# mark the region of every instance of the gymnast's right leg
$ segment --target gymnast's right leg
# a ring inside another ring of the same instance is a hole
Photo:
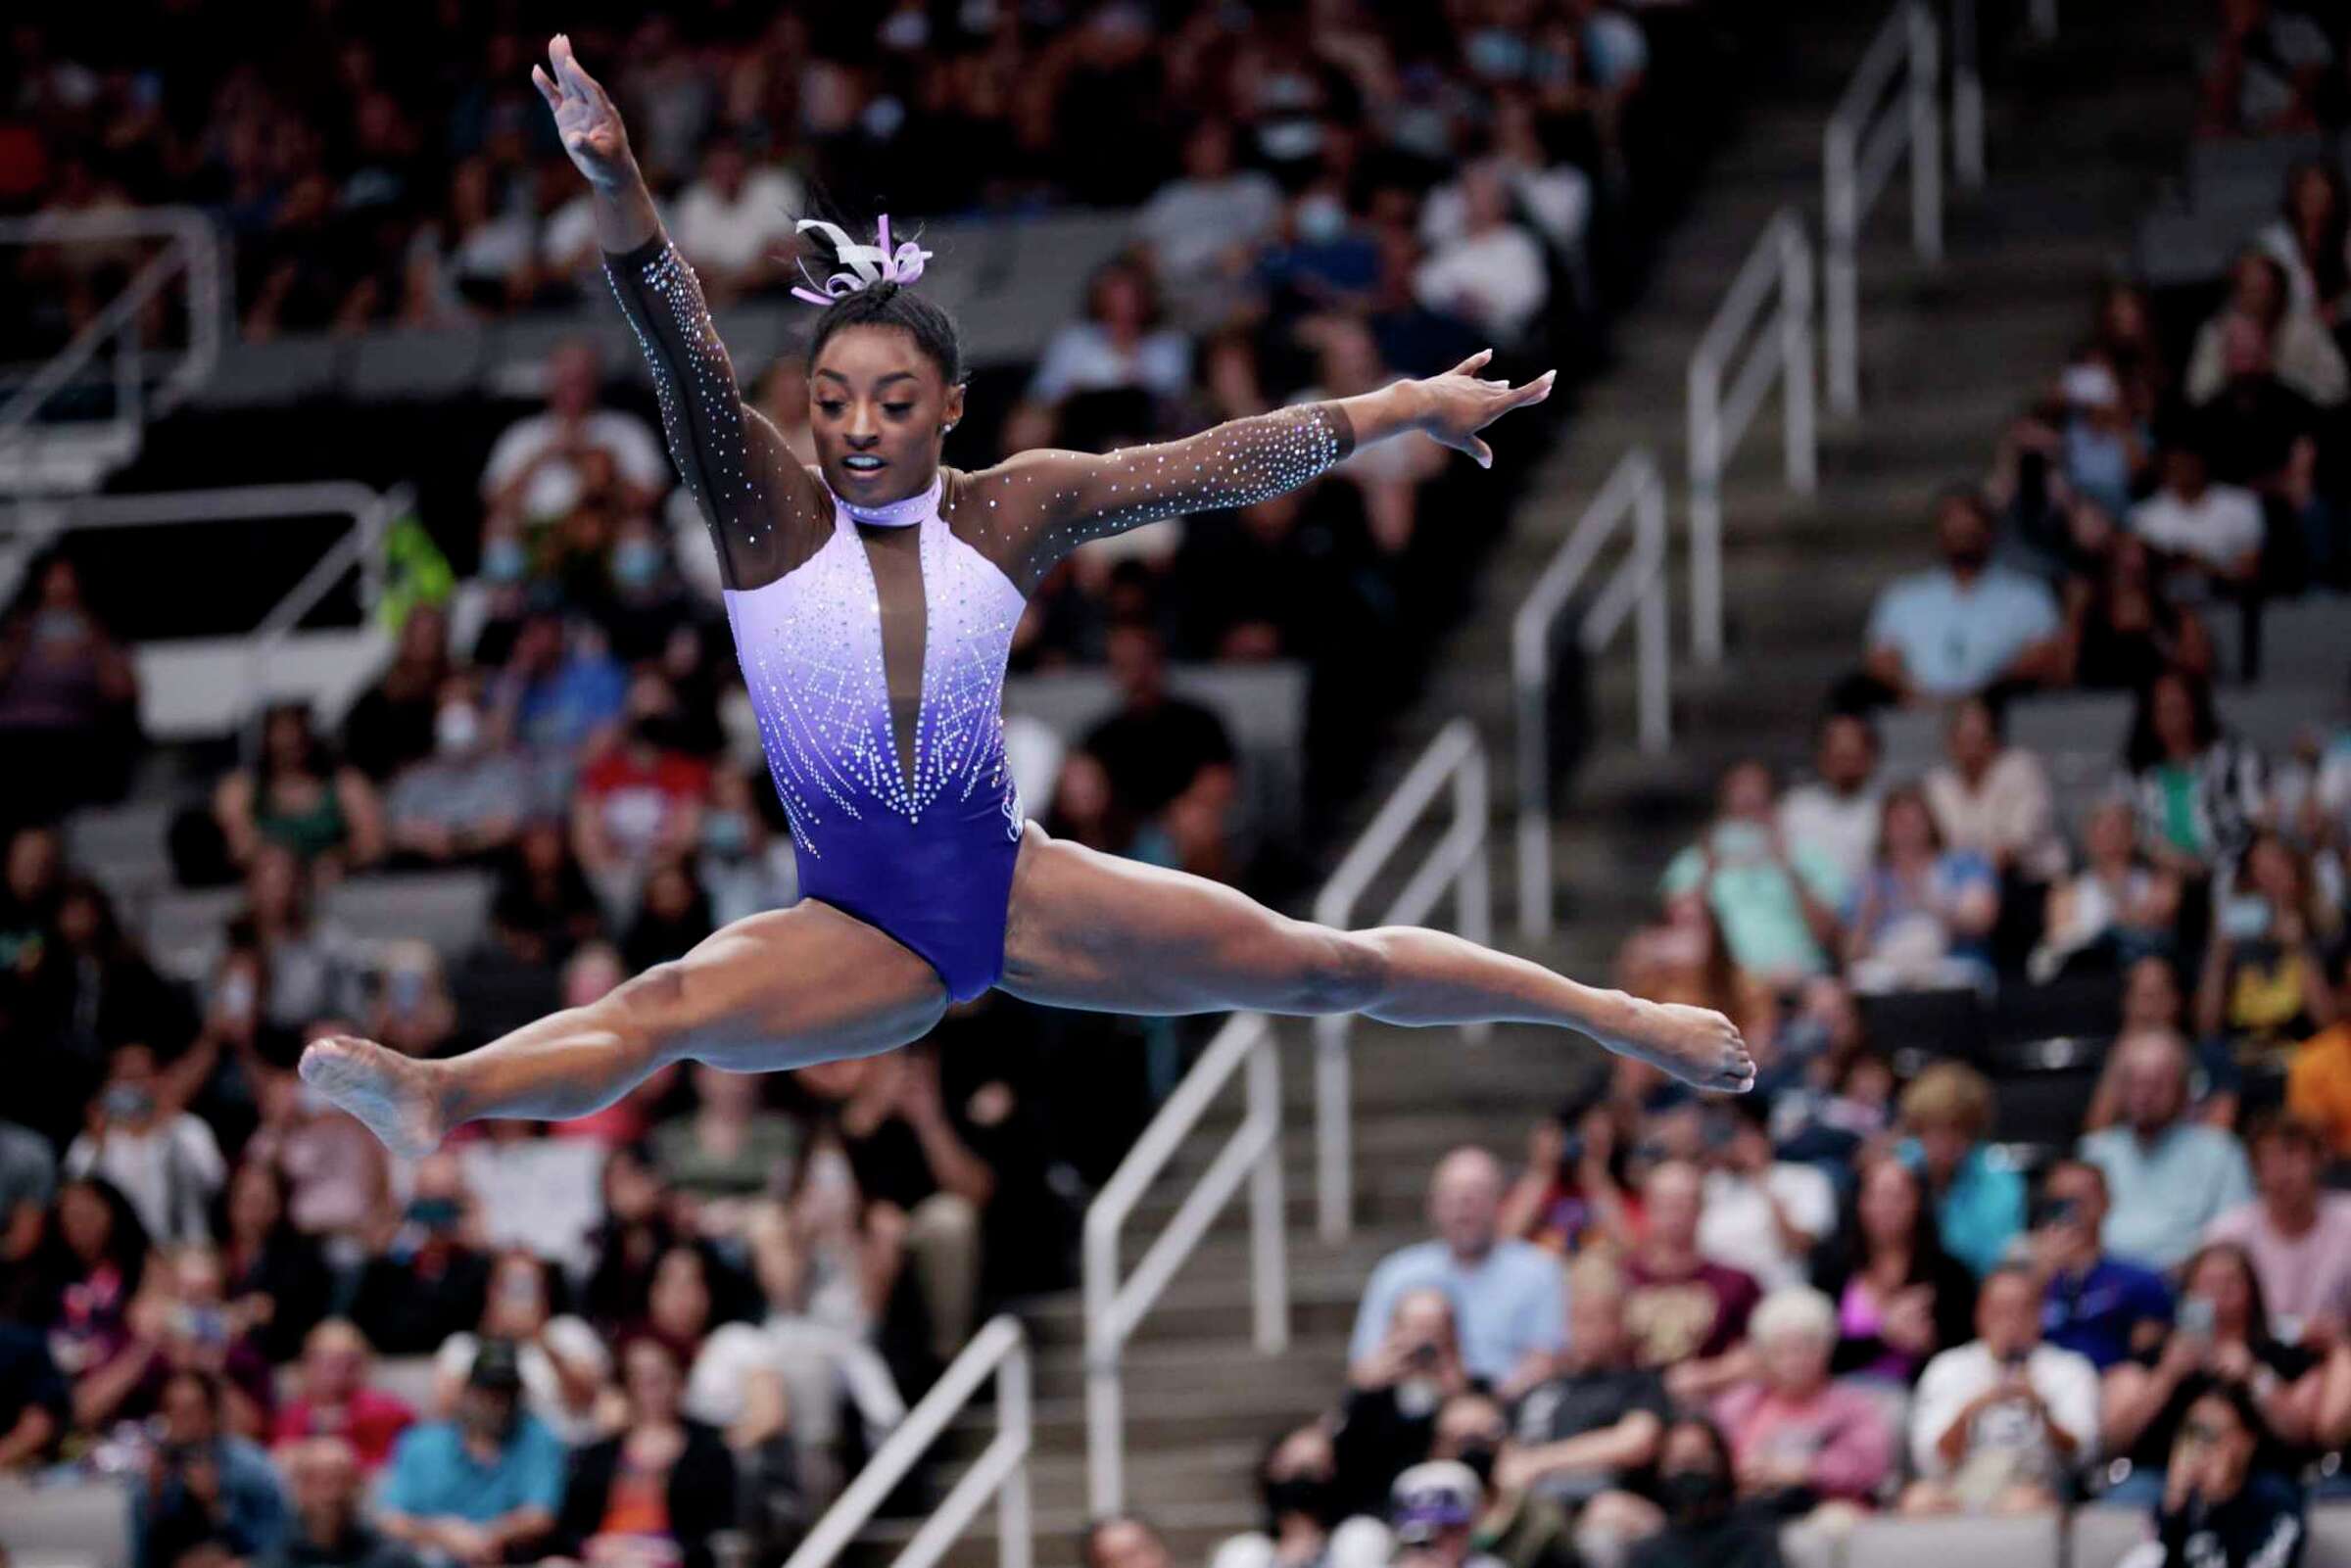
[[[364,1040],[339,1036],[312,1044],[300,1062],[301,1076],[368,1126],[395,1154],[421,1156],[463,1121],[486,1118],[569,1119],[608,1106],[667,1063],[693,1058],[729,1071],[768,1071],[889,1050],[926,1034],[947,1006],[945,987],[930,965],[882,931],[825,903],[806,901],[734,922],[680,958],[648,969],[595,1003],[550,1016],[467,1054],[440,1061],[417,1061]]]

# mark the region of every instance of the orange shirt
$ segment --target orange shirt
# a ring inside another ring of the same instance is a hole
[[[2351,1158],[2351,1022],[2337,1022],[2297,1048],[2288,1065],[2286,1106],[2295,1117],[2308,1121],[2323,1134],[2336,1158]]]

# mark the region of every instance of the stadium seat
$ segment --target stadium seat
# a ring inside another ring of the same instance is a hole
[[[483,365],[486,335],[473,327],[439,330],[372,334],[360,341],[351,367],[350,392],[356,400],[370,401],[449,399],[472,390]]]
[[[452,959],[480,936],[486,927],[495,879],[487,873],[467,869],[368,876],[340,882],[325,900],[325,910],[353,935],[367,942],[421,938]]]
[[[2095,1504],[2074,1510],[2068,1532],[2068,1568],[2113,1568],[2132,1548],[2151,1536],[2150,1514],[2145,1509]]]
[[[2351,1568],[2351,1501],[2338,1500],[2314,1504],[2308,1514],[2309,1541],[2304,1560],[2305,1568]]]
[[[224,345],[215,372],[198,390],[193,401],[203,408],[237,408],[291,404],[337,391],[348,360],[347,344],[324,334],[308,334],[264,343],[233,343]]]
[[[130,1558],[126,1496],[120,1486],[110,1481],[79,1479],[57,1486],[29,1486],[13,1477],[0,1477],[0,1544],[16,1568],[125,1568]]]
[[[1879,1516],[1859,1520],[1847,1541],[1842,1568],[2058,1568],[2063,1534],[2061,1516],[2054,1513],[2009,1517],[1898,1518]]]
[[[1974,990],[1957,989],[1866,995],[1857,999],[1866,1036],[1874,1048],[1890,1053],[1919,1053],[1931,1058],[1949,1057],[1975,1061],[1983,1055],[1985,1040],[1985,1015],[1982,1000]]]
[[[2239,210],[2256,205],[2275,210],[2280,201],[2287,173],[2298,164],[2324,156],[2325,140],[2319,132],[2253,137],[2197,139],[2189,148],[2188,180],[2190,197],[2198,211]]]

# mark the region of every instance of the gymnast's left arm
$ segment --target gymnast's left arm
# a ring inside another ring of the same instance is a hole
[[[1221,424],[1187,438],[1097,454],[1047,449],[1020,453],[971,478],[970,502],[978,508],[977,530],[994,558],[1028,589],[1080,542],[1188,512],[1249,505],[1305,485],[1348,456],[1357,448],[1416,430],[1490,468],[1493,453],[1478,432],[1510,410],[1546,399],[1557,373],[1549,371],[1517,387],[1478,375],[1492,356],[1489,349],[1437,377],[1401,381],[1351,398],[1295,405]]]

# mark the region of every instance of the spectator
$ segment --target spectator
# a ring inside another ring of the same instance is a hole
[[[1780,1568],[1779,1526],[1773,1515],[1739,1502],[1732,1450],[1721,1430],[1703,1416],[1682,1416],[1669,1427],[1661,1443],[1657,1488],[1661,1509],[1659,1529],[1632,1545],[1625,1568]]]
[[[1426,1286],[1440,1289],[1459,1311],[1463,1362],[1469,1373],[1510,1396],[1531,1385],[1561,1346],[1564,1325],[1563,1283],[1557,1258],[1527,1243],[1500,1237],[1497,1224],[1504,1184],[1500,1164],[1482,1149],[1461,1148],[1441,1159],[1431,1178],[1427,1213],[1434,1238],[1388,1255],[1373,1271],[1357,1315],[1349,1359],[1359,1365],[1392,1348],[1392,1337],[1383,1343],[1404,1293]]]
[[[69,1146],[63,1166],[70,1177],[101,1176],[129,1199],[148,1234],[167,1245],[200,1240],[209,1235],[209,1210],[226,1175],[223,1162],[211,1128],[179,1107],[157,1069],[154,1052],[144,1044],[126,1043],[110,1052],[108,1078],[95,1107],[90,1128]]]
[[[245,1164],[272,1168],[284,1178],[283,1215],[302,1235],[347,1250],[357,1244],[381,1211],[390,1191],[389,1158],[382,1144],[355,1118],[331,1106],[288,1069],[264,1071],[257,1088],[263,1122],[246,1145]],[[328,1034],[355,1032],[352,1026],[330,1016],[304,1032],[305,1043]],[[231,1235],[232,1263],[242,1275],[255,1264],[250,1250]]]
[[[1134,215],[1134,233],[1146,248],[1152,270],[1167,290],[1182,321],[1197,329],[1209,328],[1231,314],[1239,302],[1237,284],[1257,247],[1270,237],[1280,217],[1281,198],[1274,181],[1259,169],[1235,167],[1233,127],[1228,120],[1208,114],[1196,120],[1185,134],[1181,148],[1182,173],[1161,186]]]
[[[401,1438],[379,1496],[383,1533],[434,1561],[473,1564],[534,1559],[539,1544],[554,1526],[562,1494],[565,1462],[562,1446],[551,1431],[521,1407],[522,1379],[512,1346],[489,1341],[478,1352],[454,1419],[415,1426]]]
[[[2194,341],[2183,390],[2192,404],[2205,406],[2221,396],[2250,349],[2275,377],[2274,385],[2286,389],[2304,407],[2340,405],[2351,387],[2342,353],[2329,335],[2327,323],[2293,297],[2288,265],[2259,243],[2238,255],[2231,272],[2231,292],[2222,309],[2202,324]],[[2241,347],[2227,341],[2239,327],[2249,333]]]
[[[435,1353],[452,1335],[471,1329],[485,1314],[491,1265],[476,1242],[481,1223],[456,1155],[445,1149],[416,1164],[406,1208],[380,1227],[375,1249],[361,1267],[350,1308],[350,1316],[371,1344],[387,1354],[407,1355]]]
[[[296,1228],[289,1216],[289,1186],[280,1170],[251,1158],[250,1154],[230,1176],[219,1205],[217,1230],[227,1292],[236,1318],[252,1333],[264,1356],[274,1364],[292,1359],[327,1310],[334,1285],[316,1241]]]
[[[1172,1568],[1173,1560],[1163,1540],[1149,1523],[1133,1515],[1118,1515],[1089,1522],[1080,1540],[1081,1568]]]
[[[2145,1029],[2124,1036],[2115,1046],[2124,1124],[2087,1135],[2079,1146],[2082,1158],[2100,1168],[2110,1194],[2119,1195],[2104,1218],[2103,1246],[2124,1258],[2156,1268],[2170,1268],[2190,1254],[2209,1221],[2250,1200],[2253,1188],[2243,1152],[2228,1132],[2186,1120],[2188,1054],[2178,1034]]]
[[[1107,644],[1111,673],[1122,694],[1119,708],[1088,731],[1080,746],[1103,765],[1112,790],[1113,832],[1128,841],[1147,826],[1167,832],[1173,851],[1188,869],[1232,872],[1223,861],[1227,818],[1239,793],[1235,753],[1225,727],[1213,710],[1169,691],[1164,642],[1149,625],[1130,623],[1112,628]]]
[[[283,1450],[324,1438],[340,1445],[360,1468],[371,1476],[391,1458],[397,1440],[415,1422],[415,1413],[403,1400],[369,1385],[373,1354],[364,1337],[347,1319],[329,1318],[311,1330],[294,1372],[292,1397],[278,1406],[272,1442]]]
[[[1190,340],[1163,324],[1151,274],[1130,261],[1114,260],[1098,269],[1087,285],[1083,318],[1061,326],[1043,349],[1021,407],[1011,416],[1003,443],[1009,451],[1037,443],[1021,437],[1050,438],[1055,412],[1076,396],[1122,391],[1140,392],[1159,405],[1171,405],[1184,395],[1192,376]]]
[[[2017,1513],[2054,1510],[2071,1496],[2073,1481],[2095,1455],[2099,1409],[2099,1375],[2086,1357],[2040,1341],[2039,1281],[2029,1269],[2003,1266],[1986,1277],[1975,1314],[1976,1340],[1944,1350],[1927,1364],[1910,1414],[1910,1448],[1918,1477],[1902,1494],[1904,1513]]]
[[[1490,163],[1505,182],[1511,206],[1539,230],[1539,236],[1556,254],[1580,261],[1594,201],[1592,179],[1575,164],[1556,161],[1545,146],[1543,117],[1524,94],[1505,93],[1493,102]],[[1422,205],[1417,226],[1419,237],[1433,252],[1466,228],[1466,178],[1433,188]]]
[[[2275,1340],[2257,1277],[2244,1252],[2223,1243],[2196,1253],[2182,1269],[2183,1295],[2177,1321],[2163,1344],[2140,1352],[2106,1374],[2101,1444],[2107,1454],[2129,1458],[2129,1473],[2104,1495],[2112,1502],[2146,1503],[2163,1495],[2165,1466],[2192,1407],[2215,1388],[2241,1390],[2257,1414],[2250,1427],[2260,1441],[2255,1464],[2283,1478],[2291,1475],[2313,1432],[2312,1419],[2324,1368],[2321,1355]]]
[[[291,1492],[293,1522],[279,1550],[262,1559],[258,1568],[417,1568],[417,1557],[378,1533],[364,1518],[364,1475],[352,1444],[337,1436],[301,1438],[280,1458]]]
[[[1877,727],[1867,714],[1832,710],[1821,717],[1815,731],[1814,780],[1786,790],[1777,809],[1780,838],[1794,853],[1818,855],[1830,864],[1846,886],[1858,885],[1875,860],[1882,791],[1878,776],[1882,748]]]
[[[2066,623],[2054,664],[2053,683],[2094,689],[2139,691],[2168,669],[2177,669],[2198,680],[2210,680],[2216,659],[2211,639],[2194,609],[2162,593],[2148,543],[2133,533],[2112,533],[2086,575],[2074,577],[2066,585]]]
[[[2339,969],[2334,1022],[2298,1046],[2287,1069],[2286,1103],[2289,1112],[2323,1138],[2328,1155],[2335,1160],[2351,1159],[2351,951],[2344,953]]]
[[[1657,1370],[1633,1365],[1634,1347],[1625,1329],[1625,1283],[1612,1265],[1594,1259],[1574,1264],[1568,1295],[1568,1341],[1554,1362],[1552,1374],[1523,1394],[1513,1410],[1513,1450],[1501,1476],[1507,1487],[1527,1489],[1582,1512],[1577,1541],[1588,1560],[1605,1561],[1621,1558],[1622,1542],[1587,1539],[1609,1534],[1616,1524],[1615,1505],[1626,1492],[1645,1492],[1672,1407]],[[1599,1506],[1596,1499],[1617,1494],[1608,1506]]]
[[[2276,1332],[2285,1341],[2323,1352],[2342,1342],[2351,1320],[2351,1194],[2324,1192],[2320,1180],[2328,1155],[2316,1129],[2290,1117],[2273,1117],[2256,1129],[2250,1143],[2259,1197],[2255,1202],[2220,1215],[2206,1230],[2205,1242],[2239,1246],[2251,1261]]]
[[[88,603],[80,568],[71,556],[51,549],[26,562],[20,591],[0,620],[0,743],[13,757],[40,756],[42,767],[11,769],[0,788],[0,824],[46,821],[78,804],[114,798],[122,791],[136,736],[137,672],[126,649]]]
[[[514,309],[532,298],[536,285],[534,234],[527,210],[502,198],[497,170],[487,159],[476,156],[456,160],[440,213],[424,221],[411,235],[405,258],[401,325],[420,329],[449,328]]]
[[[128,1338],[126,1310],[142,1287],[150,1254],[149,1239],[129,1201],[110,1182],[99,1176],[68,1177],[59,1186],[42,1249],[35,1256],[35,1281],[17,1282],[32,1311],[25,1314],[30,1320],[49,1323],[51,1351],[65,1376],[74,1381],[112,1356]]]
[[[515,1250],[501,1255],[491,1266],[486,1303],[477,1332],[458,1332],[442,1344],[434,1357],[435,1411],[444,1418],[455,1415],[462,1402],[468,1378],[484,1345],[495,1341],[510,1348],[519,1372],[526,1409],[567,1446],[589,1442],[603,1430],[598,1404],[610,1386],[613,1368],[603,1344],[581,1319],[552,1310],[549,1266],[529,1251]]]
[[[1766,1125],[1771,1107],[1751,1095],[1713,1111],[1706,1136],[1710,1149],[1698,1240],[1701,1252],[1711,1261],[1751,1274],[1765,1291],[1804,1281],[1805,1260],[1836,1224],[1836,1195],[1827,1175],[1810,1164],[1776,1160]]]
[[[2240,315],[2228,318],[2221,329],[2222,364],[2227,378],[2215,396],[2198,410],[2195,439],[2205,452],[2213,479],[2250,491],[2263,502],[2265,542],[2275,525],[2287,525],[2263,559],[2270,582],[2297,590],[2312,580],[2330,582],[2336,577],[2334,526],[2329,499],[2321,493],[2321,448],[2332,410],[2325,412],[2281,380],[2272,360],[2270,345],[2254,321]]]
[[[1926,1068],[1901,1095],[1901,1117],[1913,1140],[1901,1148],[1902,1159],[1920,1173],[1934,1206],[1935,1230],[1943,1248],[1979,1277],[1990,1272],[2024,1227],[2026,1216],[2025,1183],[2010,1162],[1988,1140],[1994,1112],[1993,1088],[1981,1074],[1961,1064],[1942,1061]]]
[[[1702,1176],[1693,1165],[1671,1160],[1652,1169],[1643,1188],[1644,1231],[1625,1264],[1627,1292],[1623,1317],[1635,1347],[1636,1365],[1663,1369],[1667,1387],[1679,1401],[1705,1398],[1748,1375],[1751,1362],[1746,1352],[1750,1314],[1762,1294],[1752,1276],[1706,1260],[1696,1247],[1703,1210]]]
[[[51,1355],[43,1334],[35,1327],[0,1319],[0,1477],[35,1471],[49,1461],[72,1418],[70,1390]]]
[[[1799,1285],[1772,1294],[1757,1307],[1751,1326],[1761,1379],[1723,1394],[1713,1411],[1729,1443],[1742,1495],[1782,1514],[1805,1514],[1822,1505],[1865,1505],[1892,1472],[1895,1445],[1880,1401],[1828,1377],[1832,1352],[1837,1339],[1837,1307],[1820,1292]]]
[[[1849,694],[1864,701],[1911,703],[1965,695],[1998,687],[2035,685],[2054,675],[2060,621],[2054,597],[2039,582],[1991,563],[1996,521],[1983,498],[1969,490],[1946,491],[1937,505],[1936,528],[1944,567],[1900,579],[1881,593],[1871,612],[1863,675]]]
[[[1395,1296],[1383,1336],[1369,1353],[1351,1358],[1348,1387],[1333,1439],[1343,1505],[1347,1511],[1374,1511],[1397,1475],[1427,1456],[1441,1403],[1471,1387],[1471,1375],[1464,1365],[1454,1303],[1441,1285],[1426,1284],[1408,1287]]]
[[[1364,1515],[1345,1516],[1330,1435],[1323,1423],[1316,1420],[1277,1437],[1257,1468],[1257,1483],[1267,1515],[1265,1531],[1228,1538],[1211,1556],[1212,1568],[1370,1568],[1388,1563],[1394,1544],[1379,1520]]]
[[[2305,1532],[2300,1495],[2293,1487],[2254,1468],[2259,1449],[2260,1416],[2241,1388],[2231,1386],[2208,1391],[2189,1407],[2170,1453],[2166,1482],[2155,1504],[2156,1542],[2144,1544],[2123,1559],[2122,1568],[2187,1568],[2191,1565],[2242,1568],[2293,1563],[2300,1557]]]
[[[172,1568],[186,1551],[216,1545],[234,1558],[248,1559],[272,1553],[284,1544],[290,1529],[287,1500],[265,1454],[256,1445],[223,1430],[221,1386],[215,1377],[187,1368],[168,1375],[159,1398],[161,1437],[148,1457],[143,1483],[130,1490],[130,1532],[136,1568]]]
[[[2079,871],[2052,883],[2045,898],[2042,938],[2028,963],[2028,974],[2038,983],[2046,983],[2069,968],[2130,970],[2141,960],[2169,950],[2182,906],[2182,880],[2173,871],[2153,866],[2138,851],[2135,815],[2128,798],[2109,797],[2092,808],[2084,834],[2084,864]]]
[[[762,1107],[761,1078],[696,1063],[689,1071],[696,1106],[693,1116],[674,1118],[655,1127],[650,1144],[656,1162],[672,1188],[704,1202],[706,1220],[712,1204],[758,1197],[778,1188],[782,1174],[792,1166],[801,1147],[800,1129],[791,1117]]]
[[[1999,914],[1999,881],[1981,855],[1947,849],[1923,792],[1907,784],[1890,791],[1883,801],[1877,865],[1854,892],[1846,941],[1852,985],[1861,992],[1975,987],[1988,990],[1993,980],[1989,942]]]
[[[699,847],[696,859],[697,880],[708,894],[712,924],[721,927],[760,911],[788,907],[798,900],[797,873],[789,832],[773,832],[755,797],[761,785],[746,769],[723,763],[714,766],[700,818]]]
[[[1908,1386],[1936,1354],[1967,1339],[1975,1305],[1976,1283],[1966,1267],[1944,1251],[1919,1177],[1898,1160],[1881,1157],[1865,1164],[1848,1213],[1836,1240],[1822,1251],[1814,1264],[1813,1279],[1837,1308],[1833,1368],[1841,1374],[1857,1374],[1899,1386]]]
[[[601,927],[601,914],[594,892],[559,823],[544,816],[527,821],[501,868],[490,911],[492,937],[515,963],[552,968],[568,960],[579,945],[596,937]]]
[[[2056,827],[2053,793],[2045,765],[2035,752],[2007,744],[2003,714],[1997,705],[1980,695],[1959,700],[1949,711],[1945,727],[1945,761],[1929,770],[1922,784],[1926,799],[1948,849],[1981,857],[2004,879],[2039,886],[2064,874],[2067,853]]]
[[[370,865],[381,857],[384,848],[381,804],[375,789],[358,769],[335,762],[314,734],[310,707],[297,701],[270,705],[263,717],[261,746],[253,769],[227,773],[214,792],[214,814],[233,865],[250,870],[262,842],[273,843],[291,851],[306,867],[317,865],[330,874]]]
[[[456,675],[440,684],[431,756],[417,760],[393,782],[386,800],[387,838],[392,851],[433,865],[479,861],[504,852],[516,838],[532,802],[529,773],[507,743],[503,713],[483,711],[472,677]]]
[[[792,258],[799,248],[793,217],[805,210],[805,197],[798,180],[783,166],[768,163],[754,168],[744,144],[732,136],[719,135],[703,154],[699,177],[685,187],[678,201],[674,233],[677,246],[696,268],[711,305],[724,306],[747,294],[782,290],[791,282]]]
[[[2274,6],[2270,0],[2231,0],[2222,11],[2222,32],[2217,44],[2204,58],[2198,132],[2207,135],[2265,135],[2308,128],[2315,123],[2326,72],[2336,57],[2324,27],[2299,11]]]
[[[2351,201],[2347,201],[2343,175],[2335,166],[2318,158],[2297,165],[2288,174],[2282,213],[2256,235],[2256,244],[2282,265],[2288,283],[2288,310],[2313,316],[2327,326],[2339,328],[2345,323],[2345,306],[2351,303]]]
[[[1523,343],[1549,302],[1550,280],[1547,260],[1540,243],[1512,218],[1507,170],[1491,159],[1464,166],[1460,179],[1461,226],[1443,236],[1414,273],[1414,296],[1428,309],[1460,319],[1507,347]]]
[[[557,346],[548,356],[545,373],[547,409],[508,424],[493,446],[480,484],[486,526],[556,519],[570,512],[586,489],[582,469],[589,451],[608,454],[630,512],[648,510],[669,487],[670,470],[658,442],[645,422],[634,414],[599,406],[600,373],[595,341],[576,337]]]
[[[2333,903],[2319,890],[2305,859],[2275,832],[2256,832],[2239,864],[2233,889],[2216,912],[2196,1000],[2196,1022],[2202,1035],[2227,1039],[2242,1054],[2263,1047],[2274,1053],[2286,1041],[2304,1037],[2334,1022],[2336,1014],[2325,954],[2339,932],[2340,917]]]
[[[1700,842],[1684,847],[1667,866],[1660,885],[1667,898],[1703,887],[1734,962],[1747,975],[1781,984],[1823,972],[1829,966],[1828,951],[1839,939],[1838,909],[1847,891],[1832,863],[1819,848],[1784,843],[1774,827],[1773,782],[1767,765],[1751,759],[1734,763],[1721,778],[1716,817]]]
[[[2042,1322],[2047,1344],[2083,1354],[2102,1374],[2136,1352],[2160,1342],[2172,1318],[2171,1291],[2160,1275],[2103,1252],[2100,1239],[2110,1201],[2102,1168],[2082,1159],[2059,1161],[2047,1174],[2025,1254],[2043,1282]]]
[[[2143,841],[2157,862],[2197,882],[2240,854],[2264,813],[2269,790],[2260,754],[2222,733],[2208,683],[2176,670],[2159,676],[2140,693],[2126,753]]]
[[[238,1014],[253,1007],[269,1026],[297,1031],[320,1017],[358,1018],[364,1010],[367,964],[360,943],[337,920],[315,915],[310,884],[293,850],[268,842],[259,847],[245,873],[244,906],[229,922],[205,968],[217,975],[212,1006]],[[257,962],[251,968],[238,961],[248,954]]]
[[[550,1547],[591,1562],[667,1548],[688,1568],[713,1568],[713,1538],[736,1527],[736,1463],[714,1431],[680,1414],[681,1372],[673,1352],[661,1340],[645,1336],[629,1342],[622,1351],[628,1420],[618,1433],[582,1449],[573,1460]]]
[[[1471,1531],[1470,1550],[1491,1557],[1505,1568],[1583,1568],[1572,1540],[1567,1515],[1554,1498],[1531,1491],[1516,1481],[1510,1432],[1502,1406],[1488,1394],[1472,1390],[1454,1397],[1440,1408],[1431,1449],[1432,1460],[1460,1462],[1479,1482],[1484,1499]]]
[[[632,691],[630,717],[613,746],[582,770],[572,807],[572,847],[578,861],[611,904],[625,903],[622,893],[644,878],[657,860],[688,853],[698,839],[701,800],[708,787],[708,766],[673,746],[674,729],[666,715],[646,709],[650,699]]]
[[[420,603],[412,607],[401,624],[390,662],[376,681],[354,700],[343,721],[342,749],[350,764],[377,784],[387,783],[403,769],[433,754],[437,726],[453,670],[448,650],[449,621],[441,606]]]
[[[2264,538],[2264,522],[2258,497],[2236,485],[2213,483],[2208,453],[2189,442],[2176,439],[2165,446],[2160,458],[2161,485],[2155,493],[2130,510],[2130,530],[2157,552],[2228,589],[2249,585],[2259,573]]]
[[[1399,1549],[1394,1561],[1401,1568],[1504,1568],[1499,1559],[1474,1547],[1475,1527],[1486,1505],[1485,1489],[1468,1467],[1456,1460],[1430,1460],[1408,1469],[1396,1478],[1389,1501],[1388,1516]]]
[[[664,857],[651,864],[644,879],[638,910],[621,940],[622,961],[631,972],[640,973],[658,964],[681,958],[716,930],[708,896],[695,877],[691,865],[680,857]]]

